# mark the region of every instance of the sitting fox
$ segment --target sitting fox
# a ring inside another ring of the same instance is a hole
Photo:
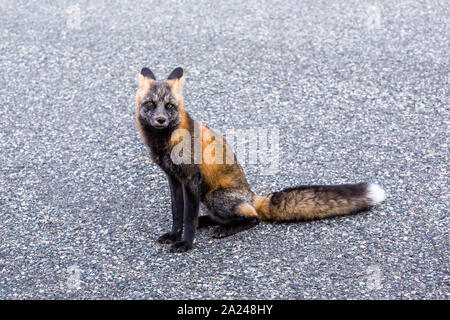
[[[385,197],[384,191],[376,185],[366,183],[335,185],[325,185],[299,186],[261,196],[254,194],[250,188],[242,168],[237,161],[229,146],[222,137],[204,125],[193,120],[186,111],[183,102],[182,90],[184,79],[183,68],[174,69],[166,81],[157,81],[152,71],[144,67],[139,75],[139,88],[136,95],[136,122],[145,143],[149,148],[153,160],[166,174],[170,188],[173,223],[171,231],[158,238],[158,242],[171,244],[170,252],[185,252],[193,247],[195,233],[197,228],[213,225],[217,225],[213,234],[214,238],[222,238],[256,226],[260,220],[269,221],[291,221],[323,218],[354,213],[375,205],[383,201]],[[180,148],[183,141],[190,146],[200,143],[200,153]],[[205,161],[207,156],[219,155],[219,161]],[[199,217],[199,207],[201,203],[205,215]],[[210,148],[213,142],[221,142],[220,147]],[[185,161],[180,161],[180,153]],[[189,133],[183,136],[179,132]]]

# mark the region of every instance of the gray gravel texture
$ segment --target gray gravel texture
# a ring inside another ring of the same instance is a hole
[[[449,137],[449,1],[199,1],[0,1],[0,122],[0,299],[102,299],[251,298],[298,299],[449,299],[449,195],[448,191]],[[212,228],[198,232],[195,249],[187,254],[173,254],[154,240],[171,226],[170,199],[164,175],[151,161],[134,124],[134,99],[138,71],[146,65],[159,77],[166,77],[175,66],[183,66],[186,72],[185,103],[193,116],[220,132],[233,128],[278,128],[280,132],[280,170],[277,175],[263,175],[260,165],[243,165],[255,192],[262,193],[298,184],[329,184],[365,181],[377,182],[386,189],[388,197],[383,204],[365,213],[346,217],[302,223],[278,224],[262,223],[253,230],[218,241],[211,238]]]

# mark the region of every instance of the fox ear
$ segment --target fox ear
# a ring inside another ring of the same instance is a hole
[[[167,82],[170,86],[173,93],[177,95],[181,95],[184,81],[184,72],[182,68],[181,67],[177,67],[172,71],[168,77]]]
[[[148,68],[144,67],[141,71],[141,75],[147,78],[149,78],[153,80],[157,80],[156,79],[152,71]]]
[[[145,67],[143,67],[139,75],[139,88],[141,89],[148,90],[152,82],[156,80],[154,75],[152,71],[149,69]]]
[[[168,77],[168,80],[181,79],[183,77],[183,73],[184,73],[182,68],[181,67],[177,67],[172,71]]]

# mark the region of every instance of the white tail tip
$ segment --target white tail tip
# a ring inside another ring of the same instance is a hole
[[[386,197],[385,191],[382,188],[375,184],[369,184],[367,191],[367,196],[371,199],[372,205],[375,205],[380,203],[384,201]]]

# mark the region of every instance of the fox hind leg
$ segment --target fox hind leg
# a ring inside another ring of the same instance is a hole
[[[207,207],[209,208],[212,215],[212,219],[218,222],[219,226],[214,229],[213,236],[215,238],[223,238],[254,227],[259,223],[259,220],[257,212],[252,203],[253,194],[248,190],[244,189],[238,190],[234,189],[230,190],[218,190],[211,194],[206,200]]]
[[[216,228],[213,233],[213,238],[222,238],[230,236],[242,231],[244,231],[250,229],[254,227],[259,224],[259,219],[257,218],[246,218],[242,219],[236,220],[223,225],[216,227]]]
[[[220,224],[210,216],[208,215],[203,215],[198,218],[198,223],[197,228],[199,229],[204,228],[215,225],[216,225]]]

